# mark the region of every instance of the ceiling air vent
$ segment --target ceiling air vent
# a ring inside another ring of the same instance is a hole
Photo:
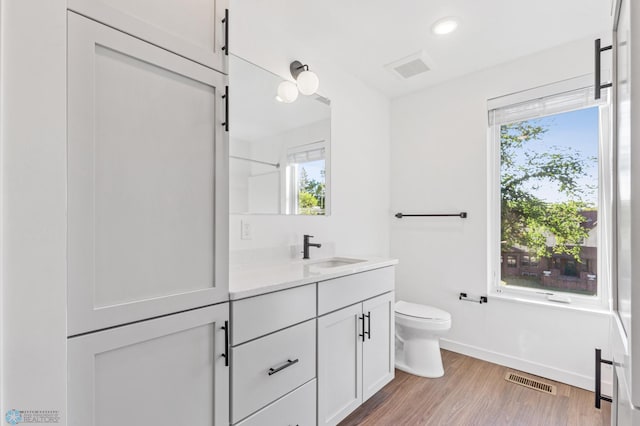
[[[431,61],[424,51],[421,51],[403,58],[386,65],[385,66],[386,69],[402,79],[408,79],[417,75],[423,74],[432,69]]]

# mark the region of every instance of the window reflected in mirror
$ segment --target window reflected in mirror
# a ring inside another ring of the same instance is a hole
[[[287,156],[286,184],[287,192],[287,214],[312,215],[324,215],[326,206],[325,153],[324,141],[291,148]]]

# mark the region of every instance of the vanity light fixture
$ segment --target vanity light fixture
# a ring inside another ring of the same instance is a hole
[[[431,29],[434,35],[444,35],[449,34],[456,30],[458,26],[458,22],[456,18],[452,17],[448,17],[440,19],[433,24]]]
[[[290,73],[296,81],[296,83],[286,80],[281,82],[278,86],[276,100],[285,103],[293,103],[297,98],[299,93],[306,95],[311,95],[315,93],[319,86],[319,79],[315,73],[309,70],[309,66],[296,60],[290,64]]]
[[[319,78],[314,72],[310,71],[308,65],[304,64],[296,60],[290,64],[290,71],[292,76],[296,79],[298,90],[304,95],[312,95],[318,90],[319,84]]]
[[[276,100],[280,102],[286,103],[290,103],[294,102],[297,98],[299,93],[296,84],[290,81],[285,80],[280,83],[278,87],[277,92]]]
[[[317,75],[313,71],[309,71],[309,65],[303,64],[299,61],[293,61],[289,67],[290,72],[294,79],[295,77],[298,88],[303,95],[313,95],[318,89],[320,82]]]

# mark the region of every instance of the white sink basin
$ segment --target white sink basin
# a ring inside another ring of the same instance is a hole
[[[359,259],[339,257],[333,257],[335,258],[321,259],[316,261],[312,261],[308,263],[309,268],[311,271],[316,270],[325,270],[347,266],[349,266],[358,263],[365,262],[365,260]]]

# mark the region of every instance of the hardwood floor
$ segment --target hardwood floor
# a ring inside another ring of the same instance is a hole
[[[611,404],[603,401],[601,410],[594,408],[594,393],[540,377],[543,382],[557,386],[557,395],[550,395],[505,381],[506,371],[518,371],[444,350],[442,350],[445,376],[437,379],[428,379],[411,375],[397,370],[395,379],[344,420],[339,426],[365,425],[381,425],[385,426],[406,425],[471,425],[475,426],[524,425],[548,426],[557,425],[596,426],[610,424]],[[536,377],[523,372],[528,377]]]

